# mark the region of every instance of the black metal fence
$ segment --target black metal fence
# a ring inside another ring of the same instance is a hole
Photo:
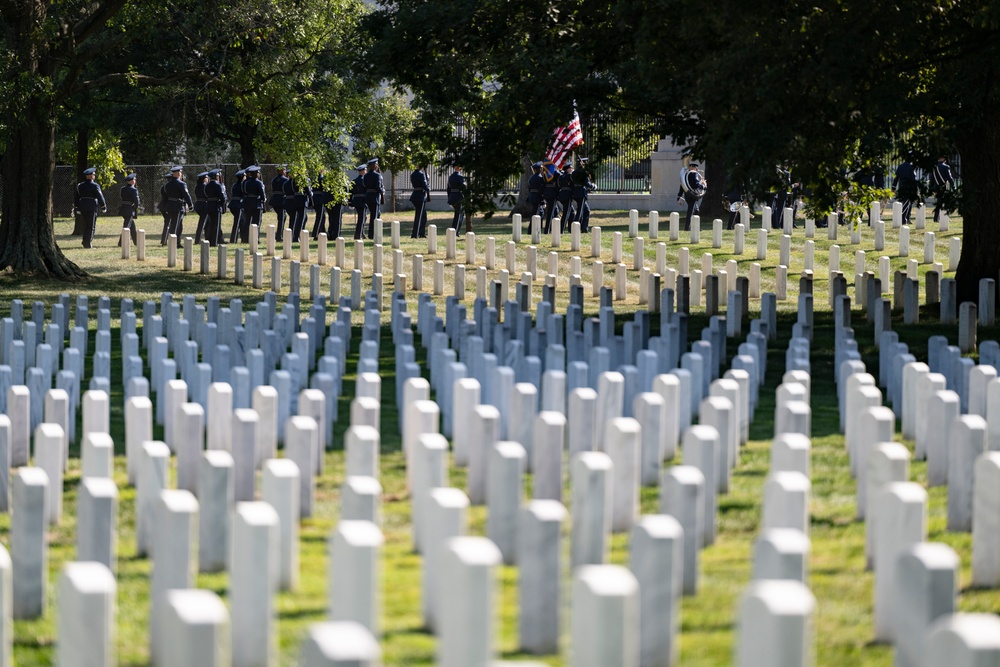
[[[655,151],[660,136],[655,130],[655,124],[651,116],[619,115],[612,116],[580,117],[585,143],[577,152],[580,156],[589,157],[595,162],[594,177],[598,192],[625,193],[645,193],[650,191],[651,181],[651,153]]]

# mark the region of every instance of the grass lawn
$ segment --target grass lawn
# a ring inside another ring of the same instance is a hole
[[[815,338],[812,349],[812,417],[813,431],[810,586],[818,601],[815,620],[817,665],[891,665],[891,648],[873,644],[873,574],[864,570],[864,525],[855,520],[855,489],[838,424],[833,369],[833,320],[826,300],[829,245],[825,229],[819,229],[815,240]],[[770,439],[773,432],[774,391],[780,380],[796,307],[797,278],[803,267],[804,232],[799,227],[794,234],[789,280],[790,300],[779,303],[779,340],[769,350],[768,373],[748,445],[742,450],[729,493],[719,498],[719,534],[716,544],[702,551],[699,595],[682,601],[681,665],[709,667],[731,663],[734,639],[734,611],[750,577],[753,542],[758,531],[763,483],[768,472]],[[214,252],[210,276],[198,275],[198,250],[192,272],[166,268],[166,250],[158,245],[160,218],[145,215],[138,224],[149,231],[146,262],[123,261],[116,246],[119,218],[101,217],[94,250],[82,250],[79,238],[68,237],[71,221],[56,222],[62,250],[92,275],[78,285],[0,276],[0,314],[7,315],[10,299],[51,303],[63,292],[110,296],[115,331],[121,298],[132,298],[141,313],[141,302],[167,292],[196,295],[201,303],[210,295],[242,299],[246,312],[264,295],[250,287],[249,260],[245,287],[232,284],[234,249],[229,248],[229,280],[216,280]],[[382,435],[384,604],[382,644],[387,665],[434,665],[436,639],[420,628],[420,559],[411,552],[410,507],[396,418],[393,346],[384,326],[380,365],[383,382]],[[334,450],[326,453],[325,474],[318,480],[316,516],[303,522],[301,534],[301,578],[298,590],[278,597],[281,665],[297,665],[298,645],[308,625],[324,619],[327,606],[327,540],[338,520],[340,487],[344,479],[343,435],[354,390],[354,371],[360,335],[354,337],[336,428]],[[149,560],[135,558],[134,489],[126,487],[120,348],[112,346],[112,435],[116,443],[115,477],[120,489],[117,641],[120,665],[148,665]],[[15,623],[15,657],[18,665],[49,665],[55,660],[56,583],[63,564],[75,558],[75,504],[79,475],[78,446],[71,446],[71,469],[64,482],[64,518],[50,534],[49,608],[41,620]],[[971,535],[945,532],[945,488],[930,489],[929,539],[950,544],[962,558],[960,610],[1000,612],[1000,591],[969,589]],[[690,247],[692,269],[700,268],[702,253],[712,253],[715,270],[734,258],[746,276],[756,256],[756,229],[748,233],[745,254],[733,256],[733,232],[726,232],[722,248],[712,249],[708,220],[699,245],[669,241],[667,216],[661,217],[659,242],[665,242],[668,266],[675,266],[679,247]],[[411,213],[385,214],[384,220],[402,220],[403,271],[411,281],[410,255],[424,254],[424,290],[432,288],[433,260],[445,262],[445,295],[453,292],[451,265],[464,261],[464,236],[460,238],[457,260],[444,260],[447,213],[431,213],[431,222],[441,225],[437,255],[427,254],[427,242],[409,239]],[[630,286],[628,300],[614,304],[624,318],[640,306],[625,212],[594,212],[591,225],[601,225],[606,286],[613,285],[614,268],[609,266],[614,232],[622,232]],[[505,658],[517,659],[517,568],[502,568],[497,646]],[[866,269],[876,271],[880,254],[890,256],[892,270],[905,268],[906,258],[897,257],[897,233],[888,225],[885,252],[873,251],[873,231],[865,227],[861,246],[849,246],[846,229],[841,227],[841,267],[853,284],[854,250],[867,250]],[[590,290],[590,236],[583,236],[580,253],[572,252],[568,233],[559,250],[558,308],[564,309],[568,296],[570,256],[581,256],[587,316],[595,315],[598,305]],[[958,329],[938,326],[933,308],[924,308],[921,324],[903,328],[899,313],[892,324],[917,357],[926,356],[926,337],[943,332],[955,341]],[[477,264],[483,262],[487,235],[497,238],[496,269],[487,273],[491,281],[504,266],[511,225],[505,216],[487,222],[475,220]],[[869,369],[878,369],[871,328],[855,310],[855,336]],[[767,259],[761,262],[763,290],[772,290],[781,234],[771,232]],[[961,221],[954,221],[950,232],[936,234],[936,261],[947,263],[949,238],[961,235]],[[200,575],[196,585],[226,595],[226,574]],[[615,535],[610,560],[628,563],[628,535]],[[658,489],[642,489],[642,512],[655,514],[659,507]],[[385,291],[390,292],[393,261],[387,224],[384,255]],[[485,508],[470,511],[470,533],[485,534]],[[349,295],[353,253],[348,241],[341,293]],[[527,242],[517,245],[515,282],[526,268]],[[923,234],[912,231],[909,256],[923,259]],[[657,240],[645,240],[645,265],[654,267]],[[911,463],[911,480],[926,482],[926,463]],[[688,330],[693,341],[708,322],[696,313]],[[470,308],[476,292],[475,272],[469,268],[466,301]],[[0,542],[9,543],[10,516],[0,515]],[[451,468],[451,484],[464,489],[464,469]],[[568,574],[564,583],[564,628],[569,629]],[[539,267],[547,267],[548,237],[538,248]],[[321,269],[322,293],[329,293],[330,269]],[[553,665],[569,664],[562,656],[542,656],[542,662]],[[302,294],[308,298],[309,270],[302,267]],[[264,289],[270,287],[270,261],[264,261]],[[997,330],[979,329],[980,340],[997,337]],[[284,261],[283,295],[287,293],[289,262]],[[353,216],[345,216],[345,235],[353,233]],[[410,297],[410,312],[416,320],[416,297]],[[751,317],[759,311],[759,300],[751,300]],[[540,281],[535,283],[534,300],[541,298]],[[563,535],[568,564],[568,524]],[[186,227],[192,233],[196,222],[189,217]],[[365,266],[372,267],[369,242]],[[729,341],[730,355],[739,342]]]

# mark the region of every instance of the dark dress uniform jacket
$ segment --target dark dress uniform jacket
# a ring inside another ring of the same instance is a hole
[[[195,211],[200,214],[204,214],[208,211],[206,190],[207,182],[198,182],[195,187]]]
[[[528,202],[534,207],[538,207],[541,203],[544,190],[546,186],[545,179],[539,174],[533,174],[529,177],[528,186]]]
[[[106,204],[101,187],[96,181],[86,180],[76,185],[75,200],[75,206],[78,211],[89,213],[95,213],[99,210],[106,209]]]
[[[284,189],[284,185],[289,179],[287,176],[279,174],[271,180],[270,186],[271,192],[269,199],[269,202],[272,208],[279,208],[283,205]]]
[[[205,185],[205,192],[207,203],[207,212],[211,213],[225,210],[226,204],[226,188],[220,181],[211,181]]]
[[[415,204],[421,201],[426,201],[430,194],[429,182],[425,172],[421,170],[416,170],[411,173],[410,179],[413,190],[410,196],[410,201]]]
[[[249,178],[244,182],[242,203],[244,210],[259,210],[263,209],[265,200],[265,190],[263,182],[256,178]]]
[[[140,202],[138,189],[133,185],[125,185],[120,188],[120,196],[121,202],[119,210],[119,215],[126,217],[138,215]]]
[[[230,188],[231,196],[228,205],[229,210],[234,213],[240,210],[243,193],[243,189],[244,181],[241,179],[237,179]]]
[[[557,196],[560,203],[568,204],[572,198],[573,180],[573,174],[564,172],[558,176],[558,192]]]
[[[381,173],[371,170],[364,175],[363,182],[365,189],[366,199],[376,203],[380,203],[381,198],[385,191],[383,183],[383,177]]]
[[[935,166],[931,173],[934,184],[937,189],[941,189],[948,184],[954,185],[954,179],[950,165],[938,162]]]
[[[449,176],[447,185],[448,199],[448,203],[452,205],[460,204],[464,200],[464,196],[466,187],[466,177],[462,174],[458,172],[454,172]]]
[[[908,162],[903,162],[897,168],[893,182],[893,186],[897,191],[897,195],[898,199],[915,200],[919,195],[919,187],[914,167],[912,163]]]
[[[587,198],[589,193],[594,187],[589,174],[586,170],[581,168],[573,172],[571,178],[573,185],[573,200],[582,200]]]
[[[181,211],[184,204],[189,207],[193,207],[193,203],[186,184],[181,180],[177,178],[171,178],[165,183],[163,187],[166,198],[166,211],[173,213]]]
[[[353,181],[354,185],[353,185],[351,201],[353,206],[356,208],[363,208],[365,204],[365,198],[366,190],[363,175],[358,175]]]

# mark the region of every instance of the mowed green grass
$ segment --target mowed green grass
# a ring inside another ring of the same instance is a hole
[[[855,520],[854,486],[838,425],[833,367],[832,318],[826,302],[828,242],[825,230],[817,230],[815,241],[816,326],[812,354],[813,457],[810,586],[816,598],[816,653],[818,665],[891,665],[891,648],[872,644],[872,574],[864,570],[864,525]],[[682,601],[681,665],[729,665],[735,639],[735,613],[751,573],[753,543],[759,529],[762,487],[768,471],[775,389],[780,379],[796,304],[792,299],[779,305],[779,340],[770,347],[767,380],[751,431],[751,442],[742,449],[729,494],[720,497],[718,542],[702,552],[699,594]],[[217,280],[214,255],[209,276],[197,275],[198,252],[193,273],[166,268],[166,250],[158,246],[159,217],[145,216],[139,225],[151,230],[146,262],[122,261],[116,244],[119,220],[102,217],[93,251],[79,249],[79,239],[67,237],[71,222],[56,223],[62,249],[93,276],[75,285],[0,276],[4,297],[0,314],[8,312],[8,299],[41,300],[50,303],[62,292],[89,294],[94,301],[102,294],[111,297],[115,339],[120,298],[133,298],[139,311],[143,300],[158,299],[161,291],[196,295],[201,303],[210,295],[242,299],[248,311],[264,292],[250,288],[249,260],[246,287],[232,285],[234,251],[229,249],[229,280]],[[393,346],[384,327],[380,364],[383,381],[382,438],[384,603],[382,644],[387,665],[434,665],[436,639],[421,628],[420,558],[411,552],[410,509],[394,401]],[[354,386],[353,361],[349,361],[333,450],[326,455],[324,474],[319,478],[317,515],[301,524],[301,581],[296,591],[279,595],[277,603],[281,665],[296,665],[299,644],[308,625],[324,619],[327,606],[327,541],[339,517],[339,489],[345,477],[342,439]],[[124,456],[118,456],[114,469],[120,490],[117,641],[120,665],[148,665],[149,560],[134,558],[134,490],[126,486]],[[15,657],[19,665],[53,665],[57,632],[57,579],[63,564],[75,558],[75,499],[80,474],[75,457],[64,485],[64,518],[50,534],[49,607],[42,620],[15,623]],[[969,589],[971,536],[945,532],[945,488],[930,491],[929,539],[951,544],[962,558],[960,610],[1000,612],[1000,592]],[[712,252],[716,270],[728,259],[736,259],[744,276],[755,259],[756,230],[748,234],[745,255],[733,256],[733,232],[726,232],[722,248],[712,249],[709,220],[698,245],[668,241],[668,216],[661,217],[659,241],[666,243],[667,265],[675,266],[679,247],[690,248],[692,268],[700,268],[702,252]],[[613,267],[609,267],[613,232],[621,232],[630,285],[629,299],[615,304],[625,320],[638,306],[638,272],[633,270],[626,212],[597,212],[591,224],[601,226],[606,285],[613,286]],[[427,242],[408,239],[410,213],[382,217],[401,220],[405,273],[412,278],[410,255],[424,254],[424,290],[432,288],[432,261],[445,261],[445,294],[452,293],[452,265],[465,261],[464,237],[460,237],[456,260],[444,260],[446,214],[430,214],[442,228],[436,256],[427,254]],[[508,659],[528,659],[517,652],[517,569],[503,567],[498,592],[498,650]],[[588,316],[596,313],[597,301],[590,292],[590,236],[583,236],[580,253],[571,252],[568,233],[559,252],[559,307],[568,302],[569,257],[580,255]],[[855,249],[868,250],[867,270],[875,270],[879,254],[890,255],[893,269],[904,267],[907,259],[896,257],[895,231],[887,230],[886,253],[873,251],[871,230],[865,228],[862,246],[850,246],[840,228],[842,267],[852,283]],[[504,217],[476,223],[477,264],[482,262],[487,235],[497,239],[496,269],[504,268],[511,223]],[[955,339],[958,331],[935,325],[933,307],[921,313],[926,324],[903,328],[898,316],[893,325],[917,355],[926,355],[926,337],[941,332]],[[124,447],[120,349],[112,345],[112,434],[120,455]],[[854,315],[855,336],[869,369],[878,369],[871,327],[857,310]],[[768,259],[762,262],[763,289],[772,289],[780,234],[770,233]],[[803,230],[795,229],[789,292],[794,296],[803,260]],[[937,235],[936,256],[946,267],[949,237],[961,234],[961,225],[953,222],[951,232]],[[611,561],[628,564],[628,534],[613,536]],[[197,585],[226,595],[226,574],[199,575]],[[471,508],[470,533],[485,535],[486,509]],[[642,489],[642,512],[659,511],[658,489]],[[348,241],[342,292],[349,295],[354,251]],[[570,611],[569,572],[564,573],[563,627],[567,629]],[[527,242],[517,246],[515,282],[526,266]],[[562,656],[541,656],[546,665],[564,665],[570,647],[567,633]],[[910,257],[923,258],[923,236],[913,231]],[[694,314],[688,333],[698,339],[706,318]],[[387,223],[384,274],[392,275],[392,257]],[[653,267],[657,241],[645,240],[646,266]],[[0,541],[9,545],[9,515],[0,516]],[[538,248],[539,267],[548,267],[549,237]],[[911,480],[925,482],[925,463],[911,464]],[[451,468],[451,484],[464,488],[464,469]],[[467,304],[476,296],[474,272],[467,273]],[[322,270],[322,292],[329,292],[329,268]],[[288,292],[288,261],[283,263],[283,295]],[[302,267],[302,292],[308,294],[308,268]],[[996,337],[999,332],[980,329],[980,339]],[[270,261],[265,261],[265,290],[270,284]],[[367,246],[366,266],[371,270],[371,244]],[[759,301],[751,301],[751,316],[759,310]],[[540,281],[535,287],[534,300],[541,298]],[[569,524],[564,532],[564,547],[568,547]],[[358,336],[350,356],[356,361]],[[729,341],[731,355],[739,342]],[[415,297],[409,310],[415,319]],[[330,263],[336,257],[330,242]]]

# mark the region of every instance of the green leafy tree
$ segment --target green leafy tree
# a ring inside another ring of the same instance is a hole
[[[393,0],[381,3],[379,10],[367,17],[365,25],[373,39],[365,61],[374,80],[385,79],[413,94],[413,106],[419,110],[418,134],[436,148],[446,165],[461,164],[469,174],[468,209],[490,214],[495,208],[494,198],[511,177],[525,173],[525,162],[540,158],[549,143],[554,128],[568,122],[576,99],[582,114],[601,112],[619,105],[618,84],[607,75],[628,37],[613,28],[615,18],[612,4],[585,0],[528,2],[524,0],[463,0],[447,3],[427,3],[420,0]]]
[[[80,278],[85,274],[62,254],[55,243],[52,226],[52,189],[55,160],[55,130],[59,110],[76,96],[118,84],[151,85],[186,79],[210,79],[212,75],[197,70],[158,67],[156,74],[139,72],[137,62],[115,58],[133,40],[148,35],[161,25],[148,26],[143,30],[126,30],[126,21],[138,9],[122,0],[1,0],[0,15],[3,25],[0,80],[4,80],[0,105],[0,117],[7,119],[2,128],[3,155],[0,166],[5,192],[0,213],[0,268],[67,279]]]
[[[541,152],[553,126],[563,123],[574,98],[583,114],[637,111],[656,117],[651,134],[666,134],[710,164],[709,180],[714,192],[736,186],[760,197],[782,186],[774,166],[789,163],[816,212],[835,211],[846,188],[845,175],[864,163],[908,156],[928,168],[939,153],[960,153],[963,188],[949,196],[963,214],[965,239],[957,276],[961,300],[976,300],[978,279],[1000,275],[1000,256],[994,250],[1000,240],[1000,173],[996,168],[1000,142],[1000,4],[926,0],[903,3],[872,3],[861,0],[768,2],[720,0],[622,0],[618,2],[505,1],[426,3],[421,0],[387,0],[372,17],[370,31],[379,38],[372,52],[380,74],[411,90],[428,134],[450,161],[462,161],[471,172],[474,205],[486,208],[507,177],[520,172],[522,156]],[[473,130],[468,135],[454,131],[457,119]]]
[[[346,138],[359,113],[372,98],[372,89],[356,79],[351,67],[358,47],[358,23],[368,10],[360,0],[303,0],[292,4],[271,0],[250,5],[236,3],[213,10],[213,21],[207,26],[199,13],[184,17],[178,32],[194,65],[214,74],[213,80],[203,87],[186,86],[163,92],[172,97],[182,96],[188,133],[229,142],[239,147],[239,161],[245,166],[263,160],[297,165],[304,173],[315,174],[321,167],[343,164],[347,157]]]
[[[140,117],[155,128],[142,134],[163,146],[183,147],[185,139],[206,136],[238,144],[244,164],[256,161],[259,153],[301,163],[311,171],[345,159],[344,138],[353,120],[346,115],[357,99],[370,93],[352,82],[350,67],[357,23],[366,11],[358,0],[307,0],[291,4],[272,1],[255,4],[236,3],[207,6],[192,0],[161,4],[142,0],[0,0],[0,17],[3,21],[0,97],[0,139],[5,196],[0,214],[0,268],[72,279],[84,274],[59,252],[53,237],[51,198],[57,122],[63,109],[62,120],[77,117],[78,146],[89,145],[89,132],[113,130],[114,113],[97,119],[91,104],[98,99],[147,111],[152,103],[165,108],[157,115]]]
[[[844,174],[865,163],[909,156],[917,163],[930,167],[938,153],[961,153],[963,188],[959,205],[964,219],[963,253],[957,274],[960,300],[976,300],[979,278],[998,276],[1000,257],[994,250],[1000,241],[1000,174],[996,167],[1000,146],[1000,4],[921,0],[901,4],[840,0],[836,2],[782,2],[706,0],[695,6],[680,0],[625,0],[619,7],[623,29],[634,35],[634,44],[618,68],[626,97],[637,102],[645,99],[664,116],[669,132],[699,155],[724,155],[735,182],[747,183],[758,192],[775,186],[774,165],[789,162],[818,212],[834,210],[845,187]]]

